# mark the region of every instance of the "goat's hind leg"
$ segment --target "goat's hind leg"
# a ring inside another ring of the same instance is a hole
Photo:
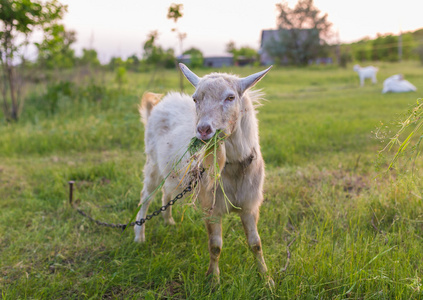
[[[152,194],[159,184],[160,182],[155,169],[150,165],[149,165],[147,160],[145,168],[144,177],[145,175],[144,181],[144,185],[141,193],[141,197],[140,203],[141,207],[137,215],[136,220],[140,220],[141,218],[145,219],[149,205],[154,198]],[[135,236],[135,242],[145,242],[145,223],[141,226],[136,225],[134,226]]]

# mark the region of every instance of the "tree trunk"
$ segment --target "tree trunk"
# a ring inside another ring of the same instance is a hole
[[[7,99],[7,87],[8,87],[7,83],[6,72],[6,68],[4,62],[0,57],[1,64],[3,68],[2,73],[3,77],[2,75],[3,87],[0,89],[2,90],[3,102],[3,110],[5,119],[8,120],[10,112],[9,111],[9,107]]]
[[[6,61],[6,65],[7,75],[9,83],[12,108],[10,112],[10,116],[12,120],[17,121],[18,119],[18,110],[19,106],[18,104],[18,100],[16,96],[15,86],[13,70],[13,66],[8,64]]]

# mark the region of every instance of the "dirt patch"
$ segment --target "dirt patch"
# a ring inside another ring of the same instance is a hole
[[[369,179],[364,176],[356,174],[352,172],[348,172],[341,170],[336,170],[332,172],[332,178],[333,176],[332,183],[333,185],[338,186],[346,193],[350,196],[356,196],[360,195],[363,190],[368,190],[370,186]]]
[[[312,170],[308,169],[306,173],[301,170],[297,171],[296,175],[298,180],[305,183],[305,185],[314,190],[319,189],[324,185],[327,184],[336,188],[336,189],[346,193],[348,197],[361,195],[360,194],[364,191],[369,189],[371,185],[371,180],[370,175],[364,174],[358,174],[352,170],[346,170],[341,167],[339,169],[331,170],[325,170],[327,169],[320,170],[314,169]]]

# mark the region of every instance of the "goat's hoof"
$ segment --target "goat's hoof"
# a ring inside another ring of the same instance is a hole
[[[219,286],[220,284],[220,278],[219,274],[208,272],[207,271],[206,276],[207,278],[211,287],[213,289]]]
[[[170,217],[172,218],[166,219],[164,221],[166,225],[172,225],[170,226],[176,225],[176,223],[173,218],[174,217]]]
[[[275,283],[273,279],[269,276],[267,276],[266,281],[266,282],[270,289],[276,288],[275,287]]]
[[[145,243],[145,237],[139,236],[135,236],[134,242],[139,243]]]

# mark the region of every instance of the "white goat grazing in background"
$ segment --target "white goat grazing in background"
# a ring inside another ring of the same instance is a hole
[[[270,68],[242,79],[230,74],[213,73],[200,78],[184,65],[179,64],[183,73],[196,90],[192,97],[184,94],[171,93],[166,96],[156,105],[161,95],[149,94],[143,97],[140,110],[145,126],[145,149],[147,157],[144,169],[144,185],[141,195],[141,207],[136,220],[146,217],[148,207],[152,199],[148,197],[172,169],[176,160],[184,154],[191,140],[195,136],[203,141],[213,137],[217,130],[222,130],[226,135],[224,142],[219,146],[218,160],[224,193],[218,184],[217,189],[210,183],[213,179],[204,161],[202,162],[206,169],[199,183],[198,199],[207,216],[205,220],[209,241],[210,264],[207,273],[218,277],[219,273],[218,262],[222,247],[222,232],[221,217],[227,212],[237,212],[240,216],[248,243],[255,255],[260,273],[265,274],[267,269],[263,256],[261,241],[257,229],[257,224],[259,217],[259,208],[263,200],[264,163],[259,144],[258,125],[254,103],[259,101],[260,93],[248,90],[265,76]],[[183,189],[181,179],[189,160],[188,153],[181,162],[181,172],[173,172],[164,183],[162,203],[165,204]],[[135,242],[145,242],[145,225],[135,227]],[[166,224],[174,224],[170,208],[162,213]],[[223,192],[234,205],[227,205]]]
[[[360,80],[360,86],[364,86],[364,81],[366,78],[370,78],[372,81],[372,83],[377,83],[376,75],[378,71],[378,68],[371,66],[364,67],[360,67],[360,65],[356,64],[353,68],[354,71],[358,73]]]

